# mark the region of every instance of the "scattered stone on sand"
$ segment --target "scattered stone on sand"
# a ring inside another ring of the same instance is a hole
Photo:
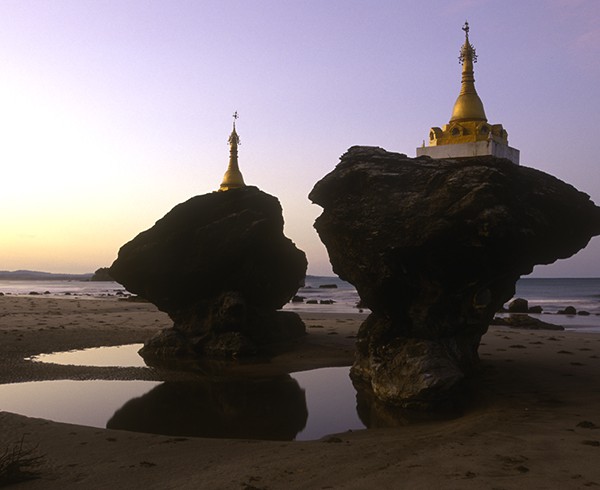
[[[314,225],[327,249],[335,274],[356,286],[364,305],[373,311],[359,330],[356,358],[352,371],[353,378],[366,381],[381,400],[401,406],[428,408],[453,397],[466,374],[478,365],[478,344],[495,314],[515,294],[515,284],[521,275],[530,274],[535,264],[549,264],[560,258],[567,258],[586,246],[592,236],[600,234],[600,210],[584,193],[545,173],[492,157],[451,160],[414,159],[375,147],[351,147],[336,168],[315,185],[308,198],[324,208]]]
[[[506,317],[494,317],[490,324],[495,325],[507,326],[512,328],[544,330],[564,330],[564,327],[560,325],[552,324],[530,316],[526,314],[511,314]]]
[[[558,315],[575,315],[577,314],[577,310],[572,306],[567,306],[566,308],[562,309],[557,312]]]
[[[278,199],[252,186],[197,196],[176,206],[152,227],[121,247],[118,257],[108,272],[129,291],[146,299],[168,314],[174,323],[172,328],[163,331],[146,343],[140,354],[152,363],[181,357],[228,356],[253,355],[263,346],[290,339],[306,333],[304,324],[296,314],[289,312],[278,312],[295,294],[304,281],[307,264],[305,254],[284,236],[282,211]]]

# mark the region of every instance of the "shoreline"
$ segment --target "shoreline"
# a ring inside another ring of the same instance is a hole
[[[320,441],[300,442],[255,441],[161,436],[63,424],[0,411],[0,450],[26,436],[25,442],[44,457],[41,479],[22,483],[20,488],[69,488],[77,485],[83,488],[216,488],[221,489],[334,488],[396,488],[400,480],[405,488],[557,488],[585,488],[600,485],[600,470],[595,463],[600,453],[600,334],[565,331],[521,330],[491,326],[480,347],[481,369],[471,382],[473,394],[462,416],[451,420],[422,422],[394,428],[374,428],[334,435]],[[91,368],[26,362],[22,358],[40,353],[106,345],[142,342],[160,328],[171,326],[168,317],[149,303],[133,303],[111,299],[87,300],[0,296],[0,383],[49,379],[118,379],[163,379],[164,372],[143,368]],[[272,362],[269,369],[295,371],[320,367],[352,364],[355,332],[366,314],[300,313],[309,332],[299,345]]]

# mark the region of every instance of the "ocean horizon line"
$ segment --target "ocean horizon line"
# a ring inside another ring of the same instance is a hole
[[[24,280],[37,280],[36,275],[41,280],[59,280],[67,278],[87,280],[93,276],[95,272],[72,273],[64,272],[52,272],[27,269],[18,269],[16,270],[0,270],[0,279],[5,280],[18,280],[22,278]],[[548,280],[559,280],[574,279],[581,280],[583,279],[596,280],[600,279],[600,276],[554,276],[550,277],[533,275],[521,276],[519,280],[525,279]],[[338,279],[343,280],[338,275],[324,274],[318,274],[312,273],[305,276],[314,278],[316,277]]]

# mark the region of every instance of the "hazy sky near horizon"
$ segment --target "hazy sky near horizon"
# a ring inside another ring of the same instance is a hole
[[[600,2],[596,0],[432,0],[425,2],[394,0],[52,0],[0,0],[0,160],[2,180],[0,199],[0,270],[29,269],[57,272],[88,272],[112,264],[120,246],[150,226],[178,203],[218,188],[228,161],[227,140],[234,110],[239,112],[240,164],[246,182],[280,198],[284,211],[286,235],[308,254],[310,274],[331,274],[327,254],[311,225],[322,210],[306,198],[315,183],[331,170],[348,147],[355,145],[374,145],[413,156],[431,127],[447,123],[460,86],[459,50],[465,36],[460,27],[468,19],[479,60],[475,67],[476,85],[490,123],[501,123],[508,131],[510,145],[521,150],[521,163],[554,175],[590,195],[600,204],[600,138],[596,135],[600,110]],[[536,269],[536,276],[600,276],[600,237],[575,257]]]

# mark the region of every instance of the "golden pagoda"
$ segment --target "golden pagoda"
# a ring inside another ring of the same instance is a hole
[[[462,66],[461,90],[455,103],[449,123],[441,127],[431,127],[429,135],[429,147],[424,145],[417,149],[417,156],[429,156],[433,158],[460,158],[489,155],[508,159],[517,164],[519,163],[519,150],[508,146],[508,134],[501,124],[489,124],[487,119],[482,101],[476,91],[473,66],[477,61],[476,50],[469,40],[469,25],[467,21],[462,29],[465,33],[465,42],[461,48],[459,59]]]
[[[228,142],[230,146],[230,155],[229,164],[220,186],[219,191],[225,191],[236,188],[245,187],[244,181],[238,165],[238,145],[240,144],[240,140],[236,130],[235,123],[237,118],[239,117],[236,110],[233,116],[233,129],[229,137]]]

